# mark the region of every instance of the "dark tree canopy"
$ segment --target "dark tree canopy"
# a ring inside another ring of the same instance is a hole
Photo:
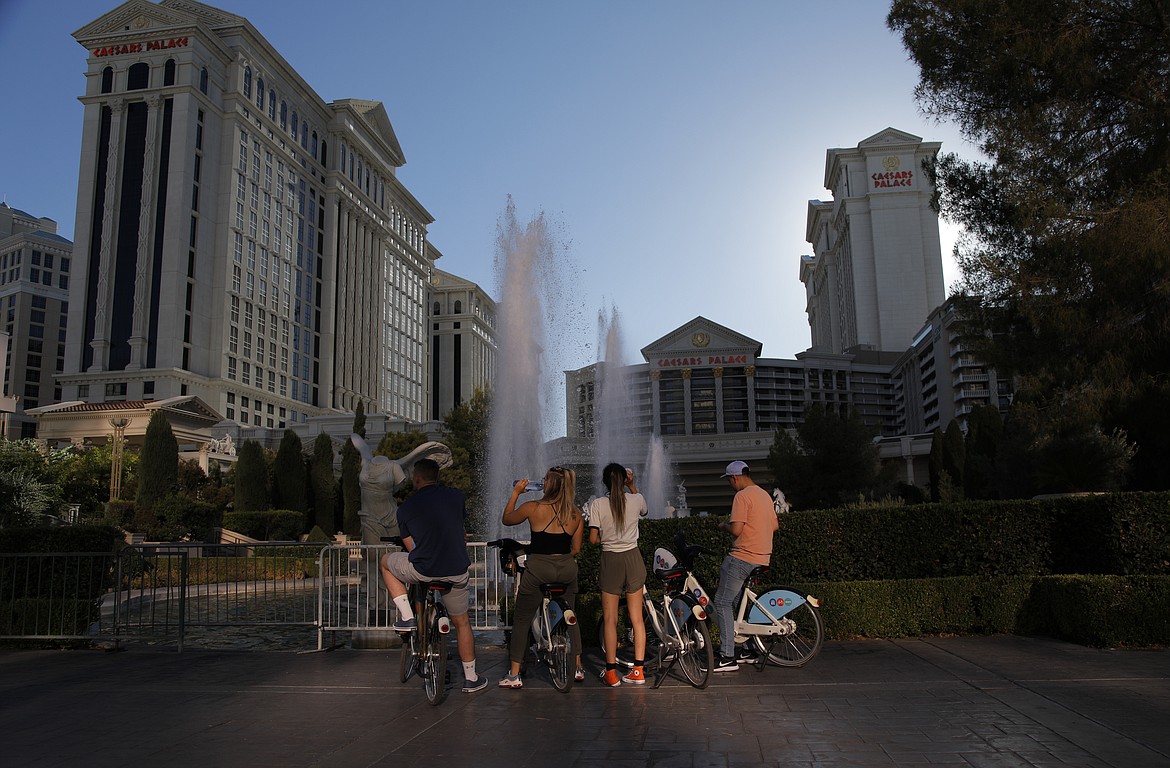
[[[262,447],[256,441],[246,440],[239,446],[235,470],[234,499],[234,510],[239,511],[263,511],[271,508],[268,487],[268,471]]]
[[[878,449],[873,443],[874,431],[856,414],[841,415],[828,412],[823,406],[813,405],[806,413],[794,439],[785,431],[778,431],[769,453],[768,464],[776,481],[796,510],[836,506],[879,497],[889,491],[892,484],[888,475],[882,471]]]
[[[320,432],[315,440],[312,460],[311,481],[315,525],[327,534],[336,530],[334,503],[337,482],[334,473],[334,459],[335,455],[333,441],[326,432]]]
[[[968,161],[953,154],[940,155],[932,169],[941,214],[963,225],[967,234],[956,251],[963,277],[959,288],[969,342],[979,358],[1017,380],[1017,400],[1032,409],[1027,430],[1037,429],[1038,446],[1059,436],[1080,446],[1076,460],[1116,465],[1117,438],[1136,437],[1150,414],[1166,410],[1170,396],[1170,7],[1156,0],[894,0],[888,20],[921,70],[917,96],[926,114],[955,122],[988,160]],[[1136,455],[1166,456],[1166,433],[1144,434]],[[1150,478],[1139,461],[1139,484],[1149,487]],[[1101,480],[1107,487],[1119,481],[1116,475]]]
[[[286,429],[277,452],[274,467],[273,508],[293,510],[304,512],[308,509],[308,483],[307,472],[303,454],[303,446],[299,435],[290,429]]]
[[[145,434],[139,466],[139,483],[135,500],[136,522],[141,532],[155,533],[158,525],[155,510],[162,501],[176,492],[179,468],[177,441],[163,410],[156,410],[151,416]]]

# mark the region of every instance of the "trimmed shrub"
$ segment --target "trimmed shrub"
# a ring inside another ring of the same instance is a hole
[[[223,527],[254,538],[266,541],[296,541],[302,532],[304,524],[304,514],[295,510],[266,510],[264,511],[230,511],[223,514]]]

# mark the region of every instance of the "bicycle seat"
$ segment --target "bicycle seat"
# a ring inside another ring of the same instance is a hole
[[[568,585],[566,583],[556,582],[552,582],[548,583],[543,583],[539,586],[543,592],[551,596],[561,595],[565,593]]]
[[[656,569],[654,572],[656,577],[663,581],[668,581],[685,577],[687,573],[687,568],[680,566],[666,569]]]
[[[427,590],[434,591],[447,591],[455,587],[454,583],[446,581],[429,581],[424,583]]]
[[[767,577],[769,570],[769,566],[756,565],[749,573],[745,581],[754,580],[758,580]]]

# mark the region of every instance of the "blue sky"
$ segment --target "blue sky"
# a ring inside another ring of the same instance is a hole
[[[475,281],[497,297],[493,267],[496,227],[510,194],[522,220],[543,210],[566,245],[577,307],[590,314],[618,307],[629,361],[640,360],[636,351],[699,314],[763,342],[766,357],[789,358],[810,345],[798,257],[811,251],[804,239],[808,199],[829,199],[823,180],[826,148],[850,147],[889,125],[924,137],[970,158],[977,154],[952,127],[922,117],[912,97],[919,73],[883,22],[889,5],[875,0],[701,2],[697,0],[586,1],[416,0],[306,2],[302,0],[225,0],[211,4],[246,17],[324,99],[359,98],[383,101],[408,160],[398,176],[436,219],[429,237],[444,255],[437,266]],[[0,0],[0,50],[6,118],[0,121],[0,194],[10,206],[59,221],[61,235],[73,238],[86,52],[70,34],[117,5],[99,0]],[[596,337],[582,338],[575,367],[597,360]],[[949,258],[954,230],[943,225],[947,289],[958,276]]]

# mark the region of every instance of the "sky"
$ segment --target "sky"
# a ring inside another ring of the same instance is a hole
[[[907,131],[970,159],[978,155],[955,128],[922,115],[913,97],[919,71],[884,22],[889,4],[878,0],[733,0],[721,4],[697,0],[331,0],[222,0],[210,4],[246,17],[325,101],[354,98],[383,101],[407,160],[397,176],[435,219],[427,236],[443,255],[437,267],[476,282],[499,299],[494,267],[497,231],[510,195],[523,222],[543,212],[564,247],[575,305],[589,313],[620,314],[625,362],[641,362],[638,350],[699,315],[760,341],[766,358],[791,358],[811,344],[798,263],[812,248],[804,239],[808,200],[832,198],[823,185],[826,149],[854,146],[888,126]],[[0,93],[6,116],[0,123],[0,195],[9,206],[58,221],[60,234],[73,240],[86,52],[70,34],[118,5],[100,0],[0,0]],[[947,292],[958,275],[950,255],[956,230],[944,221],[942,242]],[[585,336],[569,369],[597,361],[597,338]]]

